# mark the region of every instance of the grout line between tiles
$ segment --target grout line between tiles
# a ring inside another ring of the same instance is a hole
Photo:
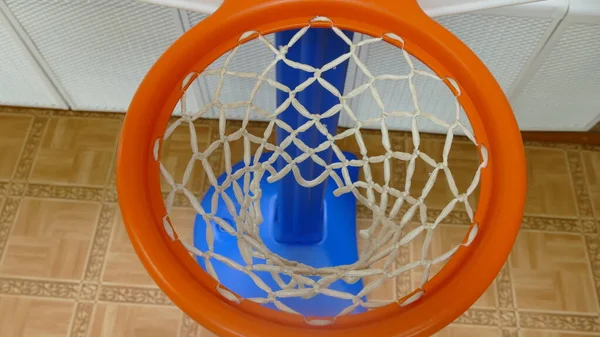
[[[582,165],[583,176],[583,180],[585,188],[587,193],[588,199],[591,204],[591,210],[593,218],[596,219],[600,218],[600,214],[597,214],[597,212],[596,207],[593,207],[593,203],[592,194],[590,188],[591,188],[591,184],[589,182],[589,174],[587,171],[583,155],[584,150],[580,151],[579,150],[579,154]]]
[[[3,220],[4,211],[9,207],[9,203],[14,202],[16,203],[14,211],[10,220],[10,225],[6,225],[9,227],[5,236],[0,236],[0,266],[3,265],[4,260],[9,240],[13,231],[15,222],[18,217],[21,210],[21,205],[23,198],[22,197],[18,198],[6,198],[2,210],[0,210],[0,220]],[[0,230],[2,230],[3,225],[0,221]]]
[[[85,337],[90,335],[90,329],[95,312],[97,307],[95,303],[77,302],[76,307],[74,311],[74,318],[70,327],[69,328],[69,337]]]
[[[26,135],[25,137],[17,158],[16,164],[13,168],[13,171],[12,171],[8,180],[8,184],[10,185],[11,184],[13,179],[17,172],[19,165],[21,159],[23,155],[27,145],[27,142],[29,139],[30,134],[34,128],[35,118],[34,116],[31,116],[30,124],[27,130]],[[9,187],[10,190],[10,186]]]
[[[537,309],[518,309],[514,310],[519,314],[539,314],[548,315],[569,316],[592,317],[600,316],[600,313],[596,312],[587,312],[565,311],[567,310],[562,311]]]
[[[12,181],[22,181],[29,182],[30,177],[38,155],[39,154],[39,150],[48,131],[48,126],[51,120],[51,116],[35,116],[33,120],[32,130],[30,132],[27,137],[26,144],[31,140],[34,144],[34,147],[31,151],[31,158],[27,158],[31,163],[22,163],[23,159],[24,161],[25,149],[19,159],[16,169],[15,173],[13,174]],[[18,171],[24,164],[25,166],[25,171],[22,177],[17,177]],[[35,128],[36,122],[41,123],[39,134],[39,138],[35,138],[38,136],[35,132]]]
[[[56,302],[71,303],[76,303],[76,299],[45,296],[23,295],[25,294],[0,294],[1,297],[8,298],[26,298],[35,300],[46,301]]]

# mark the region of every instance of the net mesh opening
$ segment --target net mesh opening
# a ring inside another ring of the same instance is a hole
[[[203,71],[190,73],[182,83],[183,95],[178,105],[182,110],[154,145],[154,159],[159,161],[167,213],[163,220],[164,228],[173,240],[180,240],[190,254],[202,261],[206,271],[219,282],[219,275],[212,266],[215,260],[249,276],[266,296],[245,299],[219,285],[218,290],[226,299],[238,303],[243,300],[272,305],[284,312],[300,314],[281,300],[288,298],[309,298],[320,295],[349,300],[349,305],[333,317],[305,318],[309,325],[325,325],[333,323],[336,317],[351,314],[358,307],[372,309],[394,302],[403,307],[424,296],[423,285],[463,246],[469,246],[477,235],[479,227],[474,221],[474,201],[482,172],[488,163],[487,149],[477,142],[457,98],[461,95],[460,85],[453,78],[441,78],[406,51],[385,42],[392,40],[403,46],[402,38],[394,34],[352,40],[328,18],[317,17],[297,32],[287,45],[275,46],[271,37],[248,31],[240,37],[240,44]],[[263,217],[260,206],[262,181],[276,182],[291,174],[301,186],[313,187],[330,178],[335,184],[335,195],[351,194],[357,201],[359,212],[367,222],[359,232],[359,259],[353,264],[333,267],[317,268],[284,258],[272,252],[261,240],[260,230]],[[329,24],[333,32],[349,46],[349,51],[322,67],[316,68],[289,58],[285,55],[316,22]],[[215,223],[217,227],[206,225],[206,251],[180,236],[170,218],[183,198],[206,223]],[[296,98],[299,92],[317,84],[340,102],[322,114],[313,114]],[[394,72],[388,72],[379,63],[374,74],[360,55],[363,48],[382,44],[396,52]],[[462,214],[459,240],[441,250],[431,248],[440,227],[457,211]],[[323,74],[345,62],[355,64],[356,81],[342,92],[323,78]],[[313,75],[296,87],[289,87],[275,80],[274,70],[278,62]],[[235,57],[244,58],[244,46],[250,44],[271,56],[260,71],[245,71]],[[454,177],[451,152],[456,142],[474,149],[471,160],[458,159],[459,166],[471,163],[472,169],[468,179]],[[236,240],[243,264],[215,252],[215,235],[226,235]],[[413,282],[394,298],[380,299],[373,295],[390,280],[401,278],[411,274]],[[428,96],[420,96],[419,90],[429,90],[428,84],[440,86],[451,99],[444,104],[427,104]],[[316,127],[327,139],[316,147],[309,147],[297,135],[311,127]],[[206,93],[201,109],[189,109],[187,96],[194,84],[201,84]],[[291,105],[307,120],[302,125],[292,127],[277,117]],[[330,289],[330,284],[340,280],[351,283],[363,280],[364,288],[358,295]],[[175,166],[163,146],[177,137],[188,140],[188,149],[178,148]],[[309,159],[323,168],[322,174],[311,180],[303,176],[298,165]],[[429,139],[422,130],[427,124],[443,134],[435,137],[438,147],[429,154],[423,140]],[[204,191],[198,190],[199,180],[214,188],[213,201],[210,208],[203,207],[199,199]],[[322,120],[336,116],[347,126],[330,133]],[[279,106],[261,103],[275,100],[268,93],[285,92],[288,98]],[[216,215],[219,197],[224,202],[232,218],[225,219]],[[317,153],[330,148],[337,160],[328,164]],[[279,145],[273,140],[277,127],[290,133]],[[400,146],[393,140],[399,125],[407,126]],[[201,125],[207,118],[213,118],[209,141]],[[302,151],[301,155],[292,158],[285,150],[292,143]],[[258,274],[270,273],[278,287],[268,286]],[[361,172],[358,181],[350,179],[349,170],[357,166]],[[343,152],[349,145],[359,157],[349,160]],[[449,197],[442,201],[434,195],[442,189]],[[368,96],[371,104],[361,104],[360,97]],[[240,169],[232,169],[237,160],[244,162]],[[373,152],[373,136],[378,138],[377,150]],[[399,105],[392,102],[398,97],[407,97]],[[266,153],[270,154],[265,162],[256,159]],[[276,166],[277,159],[286,162],[282,169]],[[218,176],[224,173],[227,179],[219,183]],[[234,196],[225,192],[233,188]]]

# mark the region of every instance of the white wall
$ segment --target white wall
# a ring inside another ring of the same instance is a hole
[[[131,0],[81,0],[59,1],[0,0],[0,54],[0,105],[12,105],[106,111],[126,111],[131,98],[143,76],[164,50],[182,33],[201,19],[202,15]],[[436,19],[468,44],[490,68],[511,100],[522,130],[587,130],[600,118],[600,0],[550,0],[535,3],[469,13],[441,16]],[[390,52],[376,48],[360,54],[369,67],[385,66],[391,59]],[[443,106],[449,102],[434,88],[422,88],[425,100],[432,106]],[[249,49],[247,58],[239,66],[251,66],[263,57]],[[265,92],[261,98],[265,106],[274,105],[274,93]],[[192,102],[202,102],[205,93],[197,86],[191,98]],[[356,105],[368,114],[370,101],[356,101]],[[359,77],[351,67],[348,81],[361,81]],[[396,128],[405,129],[406,125],[398,124]]]

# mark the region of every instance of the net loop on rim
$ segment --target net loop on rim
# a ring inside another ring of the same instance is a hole
[[[310,298],[319,295],[348,300],[350,304],[333,318],[304,318],[308,324],[321,326],[334,323],[336,317],[350,314],[358,307],[372,309],[387,304],[369,299],[369,295],[387,281],[419,267],[423,268],[419,286],[395,301],[403,307],[425,296],[423,285],[430,279],[432,266],[445,263],[463,246],[469,246],[477,236],[479,225],[473,221],[474,211],[469,199],[478,187],[482,171],[488,164],[488,150],[477,142],[468,125],[462,120],[460,103],[457,98],[461,95],[460,85],[452,78],[441,78],[431,71],[419,69],[419,62],[400,47],[408,72],[403,74],[373,74],[357,53],[361,47],[391,39],[403,46],[405,41],[394,33],[353,41],[327,17],[317,17],[297,32],[287,45],[277,47],[266,37],[253,30],[240,35],[240,44],[224,56],[221,66],[189,74],[182,83],[183,95],[180,102],[182,114],[166,130],[163,138],[156,140],[153,150],[154,159],[160,162],[161,176],[170,189],[165,199],[167,214],[163,220],[164,229],[172,240],[178,239],[168,217],[174,207],[176,196],[182,193],[206,224],[215,223],[216,227],[206,225],[206,250],[202,251],[192,244],[181,241],[191,254],[202,259],[207,273],[219,280],[212,261],[217,261],[248,276],[266,296],[244,299],[219,285],[217,290],[228,300],[237,303],[243,300],[272,305],[287,313],[300,314],[281,300],[289,298]],[[349,265],[317,268],[284,258],[272,252],[261,239],[260,230],[263,217],[261,210],[261,181],[276,183],[289,174],[303,187],[315,187],[330,178],[335,184],[335,196],[352,194],[360,205],[372,213],[370,226],[358,233],[367,243],[356,262]],[[316,22],[331,24],[330,29],[349,46],[349,52],[318,68],[288,58],[287,53]],[[433,233],[458,205],[463,204],[470,222],[464,241],[438,256],[429,256]],[[458,133],[477,147],[479,154],[479,164],[468,187],[461,192],[453,176],[449,163],[453,141]],[[180,182],[176,181],[160,158],[161,143],[168,140],[179,127],[189,129],[191,154]],[[454,97],[452,121],[447,121],[421,107],[416,79],[423,79],[445,84]],[[229,69],[241,47],[254,37],[273,54],[273,59],[262,72],[247,72]],[[345,62],[353,62],[366,80],[355,88],[348,88],[342,93],[322,75]],[[319,85],[340,101],[324,113],[312,113],[297,100],[297,95],[312,85]],[[410,110],[390,110],[376,85],[380,81],[394,81],[407,86],[412,105]],[[440,162],[421,148],[420,120],[425,120],[446,133]],[[203,78],[211,78],[217,81],[210,99],[196,111],[190,111],[185,94],[193,82]],[[395,150],[391,140],[388,119],[409,119],[412,152]],[[427,199],[441,175],[446,177],[445,182],[453,197],[433,219],[428,212]],[[204,208],[188,186],[199,165],[214,190],[210,209]],[[203,149],[199,147],[195,122],[217,111],[219,137]],[[248,99],[227,102],[222,98],[227,78],[256,80]],[[271,77],[278,62],[313,75],[292,89]],[[244,264],[215,252],[215,228],[235,240]],[[289,95],[282,104],[269,111],[255,104],[259,91],[266,86]],[[360,118],[349,101],[369,94],[379,114],[367,119]],[[384,154],[370,155],[361,130],[379,128]],[[412,244],[418,236],[423,238],[419,259],[399,265],[397,261],[402,247]],[[418,160],[429,166],[432,171],[418,195],[414,195],[412,181]],[[360,293],[355,295],[329,288],[333,283],[340,280],[351,283],[370,278]],[[332,135],[321,120],[344,115],[351,127]],[[314,127],[327,139],[315,147],[310,147],[299,138],[299,134]],[[307,120],[295,128],[277,117],[291,106]],[[406,167],[406,178],[403,186],[392,186],[392,161],[403,162]],[[227,135],[228,111],[240,109],[244,111],[239,129]],[[317,177],[310,179],[303,176],[299,165],[310,159],[324,170]],[[353,137],[359,150],[357,159],[347,158],[338,144]],[[243,166],[235,171],[231,143],[243,141]],[[218,154],[223,156],[226,179],[220,183],[210,159]],[[268,123],[262,135],[257,135],[247,129],[252,120],[257,116]],[[289,135],[277,145],[269,140],[277,128],[285,130]],[[216,215],[221,199],[232,217],[231,222]],[[372,169],[376,165],[383,165],[383,182],[374,181]],[[258,273],[269,273],[278,285],[277,290],[267,285]],[[328,164],[318,153],[331,149],[336,161]],[[352,180],[349,168],[361,168],[363,176],[357,181]],[[292,145],[301,150],[300,156],[293,157],[285,150]],[[267,160],[259,161],[260,156],[270,153]],[[286,164],[278,169],[277,160],[282,160]],[[414,222],[419,223],[415,228],[408,225]]]

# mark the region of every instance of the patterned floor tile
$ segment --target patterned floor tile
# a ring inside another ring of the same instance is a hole
[[[215,334],[204,328],[200,327],[199,326],[198,332],[196,336],[199,337],[220,337]]]
[[[102,280],[105,282],[132,285],[149,285],[154,286],[154,283],[143,266],[135,252],[131,244],[121,217],[120,213],[116,212],[112,220],[114,223],[113,230],[106,258],[106,264]],[[192,230],[196,212],[190,209],[174,209],[170,216],[173,226],[181,239],[192,244]]]
[[[590,334],[574,333],[564,332],[545,330],[535,330],[525,329],[521,331],[521,337],[585,337],[600,336],[600,334]]]
[[[42,297],[69,299],[75,299],[80,291],[80,284],[76,282],[64,282],[29,279],[5,278],[0,278],[0,294]]]
[[[502,309],[515,309],[514,297],[514,293],[510,268],[510,264],[508,261],[503,267],[497,276],[495,281],[497,286],[498,306]]]
[[[69,337],[87,337],[90,324],[94,310],[95,304],[87,302],[77,302],[76,306],[70,333],[69,332]]]
[[[111,160],[116,149],[117,139],[121,124],[120,120],[100,119],[66,118],[51,118],[34,162],[30,178],[32,182],[63,184],[73,184],[102,186],[106,183],[111,166]]]
[[[181,318],[181,311],[174,307],[164,307],[142,306],[129,305],[112,303],[100,303],[96,305],[90,326],[89,337],[102,337],[106,336],[117,337],[156,337],[177,336]]]
[[[8,240],[16,218],[21,200],[17,198],[5,198],[2,206],[0,209],[0,261],[4,254]]]
[[[8,296],[0,296],[0,337],[66,337],[68,333],[72,315],[75,307],[75,303],[71,301]]]
[[[587,184],[585,174],[584,164],[581,151],[570,150],[572,151],[567,151],[567,155],[572,180],[576,198],[579,217],[587,219],[594,218],[594,213],[588,187]]]
[[[0,180],[8,180],[12,177],[27,137],[33,119],[31,116],[17,115],[12,115],[0,114],[0,153],[2,153],[2,160],[0,160]]]
[[[50,117],[44,116],[35,116],[26,142],[20,157],[20,159],[13,177],[14,180],[20,181],[27,180],[31,171],[35,157],[37,154]]]
[[[587,248],[588,256],[590,263],[592,275],[593,276],[597,294],[600,294],[600,235],[587,235],[585,239]],[[598,296],[598,300],[600,304],[600,296]]]
[[[0,140],[20,131],[22,135],[0,145],[0,150],[11,155],[0,164],[0,325],[0,337],[109,337],[131,336],[216,337],[177,309],[165,294],[154,285],[131,246],[118,210],[118,198],[114,186],[115,150],[122,114],[110,114],[50,111],[41,109],[17,115],[18,110],[0,111]],[[600,156],[592,148],[538,142],[529,144],[527,149],[529,188],[523,228],[510,259],[491,286],[474,306],[436,336],[561,337],[600,336],[599,302],[596,295],[600,288],[600,189],[599,184]],[[435,232],[429,253],[436,256],[463,240],[469,220],[460,204]],[[474,146],[457,138],[450,153],[450,167],[459,189],[468,186],[479,161]],[[178,129],[171,140],[163,144],[164,163],[180,182],[191,155],[189,128]],[[184,195],[175,196],[176,208],[169,218],[181,239],[191,243],[195,213]],[[385,284],[373,294],[372,300],[390,300],[408,292],[418,285],[421,274],[416,270]],[[452,197],[442,173],[427,200],[427,218],[434,218]],[[219,139],[218,121],[202,121],[195,123],[200,150]],[[423,135],[421,149],[439,162],[445,137]],[[370,156],[385,153],[379,131],[364,130],[362,139]],[[406,263],[419,258],[423,238],[418,236],[412,246],[403,248],[393,263]],[[419,194],[432,169],[417,164],[410,191]],[[392,186],[403,189],[406,176],[406,164],[395,162],[392,167]],[[404,133],[391,133],[393,150],[406,152],[413,144]],[[220,147],[209,160],[216,176],[224,171],[224,147]],[[204,174],[193,174],[189,186],[199,197],[208,185]],[[244,142],[240,140],[230,142],[231,163],[243,160]],[[338,143],[342,150],[361,153],[356,138],[352,136]],[[371,212],[359,206],[359,228],[370,225]],[[383,183],[383,164],[369,166],[374,181]],[[254,122],[246,128],[253,134],[262,136],[267,124]],[[238,122],[230,122],[224,134],[231,134],[242,125]],[[2,132],[6,115],[12,119],[10,130]]]
[[[502,333],[499,328],[491,327],[470,326],[466,325],[450,325],[431,337],[502,337]]]
[[[590,196],[593,206],[596,217],[600,219],[600,153],[596,152],[587,151],[583,151],[582,154],[583,159],[583,163],[586,179],[586,184],[589,190]]]
[[[100,210],[100,204],[76,201],[66,201],[35,199],[25,199],[21,204],[13,229],[7,243],[6,251],[0,265],[0,272],[4,275],[27,277],[50,277],[60,279],[74,279],[78,280],[82,277],[91,242],[92,234],[96,226]]]
[[[114,221],[113,229],[109,244],[108,251],[106,257],[106,265],[102,277],[102,282],[114,282],[126,284],[141,285],[154,285],[153,281],[145,270],[131,245],[125,228],[120,213],[116,212],[111,220]]]
[[[127,286],[119,286],[103,284],[98,295],[98,301],[136,304],[149,305],[161,305],[170,306],[173,304],[168,297],[159,289],[152,286],[139,287]]]
[[[594,284],[586,251],[584,238],[580,235],[535,232],[521,231],[510,258],[511,270],[518,308],[523,309],[598,313],[598,305],[595,294]]]
[[[528,329],[536,329],[555,330],[572,332],[585,333],[600,334],[600,318],[596,315],[580,315],[565,313],[551,313],[528,312],[524,311],[519,313],[519,323],[521,328]]]
[[[592,233],[597,232],[597,229],[592,226],[590,227],[586,222],[579,219],[574,219],[552,218],[545,217],[525,216],[522,221],[522,229],[538,230],[542,231],[555,232],[580,233]]]
[[[468,232],[468,227],[456,226],[451,226],[442,224],[434,231],[429,248],[427,252],[429,259],[434,258],[442,255],[463,242]],[[495,281],[482,296],[478,300],[473,307],[486,308],[495,308],[498,304],[498,299],[496,283]],[[411,257],[411,261],[418,261],[422,255],[422,249],[425,239],[425,234],[418,235],[410,245]],[[412,270],[411,276],[413,289],[418,288],[421,284],[424,270],[421,266]],[[445,263],[440,263],[431,267],[430,276],[429,280],[442,269]]]
[[[114,222],[115,215],[118,209],[118,206],[113,204],[103,204],[100,214],[96,230],[93,236],[93,240],[84,276],[84,280],[87,281],[96,282],[100,280],[102,271],[105,264],[106,255]]]
[[[46,184],[27,184],[23,192],[25,196],[43,198],[49,198],[73,200],[88,201],[102,201],[102,196],[103,190],[99,188],[91,188],[72,186],[65,186]]]
[[[526,148],[526,155],[528,174],[528,184],[527,199],[525,211],[526,215],[539,215],[565,217],[577,217],[577,212],[576,201],[572,181],[569,179],[570,173],[565,150],[544,148]],[[561,190],[561,194],[556,192]]]
[[[182,313],[182,318],[178,337],[197,337],[199,333],[199,330],[204,329],[199,325],[192,319],[188,316],[186,314]]]
[[[494,309],[484,309],[470,308],[460,316],[456,319],[454,323],[465,325],[490,326],[499,326],[501,323],[500,313]]]

